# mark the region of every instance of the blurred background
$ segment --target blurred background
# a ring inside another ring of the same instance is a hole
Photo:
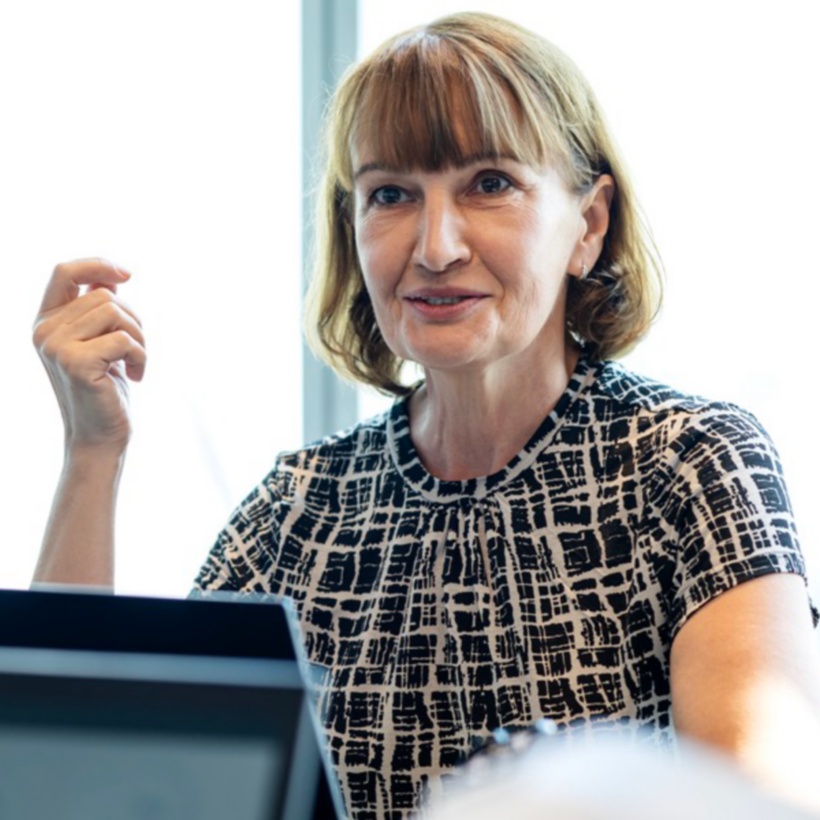
[[[25,587],[30,578],[61,463],[62,431],[58,408],[29,339],[48,275],[58,261],[100,255],[127,267],[135,276],[121,292],[143,319],[150,358],[145,381],[133,388],[134,437],[123,481],[118,527],[117,590],[142,594],[184,595],[214,538],[236,504],[269,470],[278,451],[298,447],[312,430],[304,421],[315,398],[300,341],[304,201],[315,134],[302,115],[327,89],[299,83],[312,32],[304,30],[299,2],[156,0],[9,0],[0,7],[0,272],[6,284],[0,333],[2,400],[0,497],[5,542],[0,587]],[[575,59],[596,90],[629,164],[667,270],[665,307],[652,334],[626,361],[631,368],[684,390],[738,403],[753,412],[770,432],[781,452],[818,598],[820,524],[812,513],[820,440],[811,430],[817,405],[811,363],[814,348],[818,168],[814,159],[818,129],[815,87],[820,68],[810,5],[789,0],[748,4],[619,2],[551,3],[473,1],[468,8],[505,15],[546,35]],[[441,0],[402,4],[363,0],[336,5],[351,18],[358,53],[366,53],[393,32],[468,6]],[[364,417],[387,405],[383,398],[362,391],[355,396],[354,413]],[[338,73],[346,55],[331,49],[317,56]]]

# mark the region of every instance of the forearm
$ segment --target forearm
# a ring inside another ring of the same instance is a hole
[[[720,595],[691,618],[681,630],[672,648],[672,685],[675,725],[681,733],[727,751],[743,768],[763,784],[792,802],[820,811],[820,788],[817,781],[814,749],[820,730],[820,661],[801,577],[794,575],[769,575],[750,581]]]
[[[80,584],[113,589],[114,577],[114,549],[115,509],[118,486],[124,460],[124,453],[92,451],[67,454],[53,503],[34,577],[34,584]]]

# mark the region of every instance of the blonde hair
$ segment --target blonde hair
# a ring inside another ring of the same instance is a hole
[[[603,173],[613,175],[615,190],[610,209],[610,225],[599,260],[584,280],[569,276],[566,310],[567,331],[585,346],[591,359],[601,359],[625,353],[645,334],[660,304],[660,263],[638,207],[630,181],[591,88],[573,63],[557,48],[538,35],[505,19],[483,14],[461,12],[391,38],[366,59],[348,70],[331,99],[325,121],[325,166],[317,201],[315,262],[306,309],[306,334],[313,350],[341,375],[399,396],[410,389],[401,383],[402,360],[395,356],[382,338],[359,266],[352,223],[353,172],[350,148],[366,144],[387,166],[432,171],[462,164],[472,157],[511,156],[536,168],[556,167],[573,191],[586,192]],[[453,101],[460,103],[457,118],[453,114]],[[465,146],[463,133],[471,135]]]

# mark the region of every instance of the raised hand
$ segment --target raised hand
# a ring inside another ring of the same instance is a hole
[[[130,274],[102,259],[86,259],[57,265],[47,286],[34,327],[34,343],[51,380],[64,419],[67,451],[94,449],[124,450],[131,432],[128,410],[128,380],[142,380],[146,361],[145,342],[139,319],[117,295],[117,286],[129,280]]]

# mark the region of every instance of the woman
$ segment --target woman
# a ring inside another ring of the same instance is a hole
[[[316,348],[341,373],[400,396],[390,413],[281,458],[224,529],[196,580],[199,588],[276,591],[297,601],[309,659],[323,672],[321,708],[349,812],[355,817],[402,817],[419,805],[429,780],[453,767],[497,726],[520,727],[547,716],[567,729],[626,724],[665,744],[676,729],[726,749],[755,769],[773,771],[764,752],[793,740],[766,710],[777,703],[805,727],[816,719],[818,670],[802,578],[804,571],[777,456],[755,420],[739,409],[682,395],[608,362],[644,335],[656,307],[655,266],[628,181],[590,89],[567,58],[535,34],[498,18],[464,13],[398,36],[346,75],[331,104],[309,329]],[[66,465],[37,571],[39,580],[111,584],[114,497],[129,429],[124,399],[125,378],[140,379],[146,358],[140,323],[113,292],[128,276],[105,262],[59,265],[47,291],[34,336],[59,395],[67,431]],[[417,362],[425,379],[410,388],[400,378],[403,362]]]

